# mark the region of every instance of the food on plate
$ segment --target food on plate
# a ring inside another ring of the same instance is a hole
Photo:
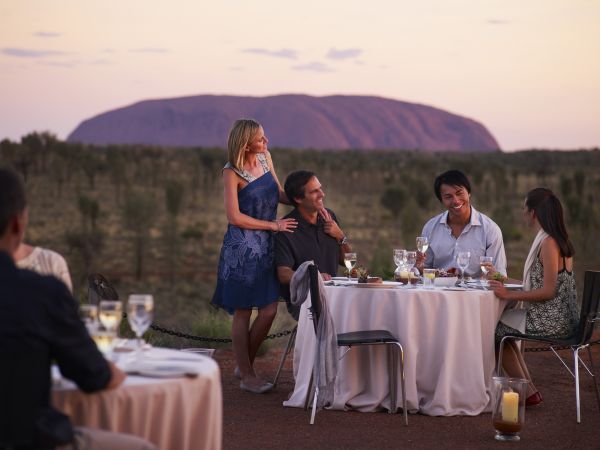
[[[498,281],[503,283],[505,281],[505,277],[499,272],[495,272],[491,277],[491,279]]]
[[[356,275],[359,283],[366,283],[368,278],[369,273],[368,269],[362,266],[358,266],[357,268],[356,266]]]
[[[382,284],[383,282],[383,281],[381,277],[374,277],[368,276],[367,279],[367,283],[376,284]]]
[[[437,269],[436,272],[436,277],[438,278],[451,277],[455,277],[457,274],[457,269],[455,268],[451,268],[447,269]]]

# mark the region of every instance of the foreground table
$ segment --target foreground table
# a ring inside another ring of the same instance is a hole
[[[327,286],[326,290],[329,306],[337,333],[368,329],[387,329],[397,337],[404,347],[407,404],[410,412],[419,412],[430,415],[476,415],[486,410],[491,398],[491,379],[495,366],[494,330],[506,303],[497,300],[492,292],[477,290],[455,291],[444,290],[359,288],[351,286]],[[385,348],[381,347],[353,348],[340,362],[332,409],[354,409],[362,411],[389,409],[388,369]],[[285,406],[300,407],[304,405],[314,358],[314,329],[307,310],[311,300],[306,300],[301,309],[294,355],[295,389]],[[398,380],[397,404],[401,404],[400,380]],[[346,350],[340,348],[339,357]]]
[[[215,361],[207,357],[171,350],[157,348],[144,352],[145,357],[178,361],[178,358],[185,358],[185,364],[193,364],[194,369],[198,374],[194,377],[166,378],[151,378],[129,375],[122,386],[115,389],[87,395],[78,389],[68,380],[53,388],[52,395],[53,405],[71,418],[73,425],[100,428],[111,431],[128,433],[145,438],[164,450],[220,449],[222,442],[222,394],[219,368]]]

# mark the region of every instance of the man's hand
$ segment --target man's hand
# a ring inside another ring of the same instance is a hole
[[[332,218],[328,211],[324,208],[319,210],[319,215],[323,218],[324,222],[324,229],[325,233],[331,236],[339,242],[344,238],[344,234],[337,224]]]

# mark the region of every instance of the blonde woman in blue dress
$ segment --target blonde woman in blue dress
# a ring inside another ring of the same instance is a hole
[[[261,125],[252,119],[239,119],[233,125],[228,138],[228,161],[222,172],[224,187],[224,199],[228,225],[221,250],[216,289],[211,303],[233,315],[232,330],[232,341],[237,363],[236,375],[241,378],[240,389],[255,393],[264,393],[271,389],[272,385],[259,378],[254,370],[253,363],[258,349],[265,338],[276,315],[279,289],[274,262],[274,243],[273,234],[279,232],[292,232],[298,223],[293,219],[276,219],[278,202],[289,203],[277,178],[271,157],[267,147],[268,140]],[[257,317],[250,327],[250,318],[254,308],[258,309]]]

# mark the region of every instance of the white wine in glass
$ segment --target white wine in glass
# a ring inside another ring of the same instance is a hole
[[[129,296],[127,310],[127,318],[130,326],[136,335],[138,342],[138,350],[142,345],[142,336],[152,323],[154,303],[152,295],[143,295],[135,294]]]
[[[420,236],[416,238],[417,250],[421,253],[425,254],[427,251],[429,246],[428,239],[426,236]]]
[[[493,258],[490,256],[480,256],[480,268],[482,272],[482,275],[480,280],[482,285],[485,289],[487,289],[488,283],[487,276],[489,272],[489,265],[493,263]]]
[[[101,300],[99,307],[99,317],[100,321],[104,327],[108,331],[117,331],[121,321],[122,317],[122,303],[119,301],[105,300]]]
[[[355,265],[357,261],[357,254],[355,253],[345,253],[344,256],[344,263],[348,271],[348,279],[350,282],[351,276],[351,272]]]

